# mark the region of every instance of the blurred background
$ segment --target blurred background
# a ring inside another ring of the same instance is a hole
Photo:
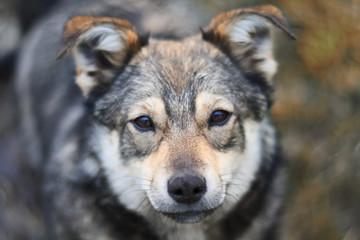
[[[279,39],[276,54],[279,61],[279,71],[275,78],[276,83],[275,104],[272,110],[273,121],[278,129],[285,152],[289,160],[288,167],[288,186],[281,235],[285,240],[334,240],[338,239],[349,240],[360,240],[360,0],[274,0],[268,1],[242,0],[206,0],[184,1],[197,7],[204,16],[213,16],[222,11],[240,7],[266,3],[278,6],[287,17],[292,28],[298,37],[298,41],[290,41],[284,37]],[[18,122],[16,111],[16,100],[11,90],[14,63],[19,45],[30,28],[50,9],[55,7],[56,0],[0,0],[0,217],[0,239],[29,239],[24,236],[11,235],[7,221],[19,221],[19,228],[28,229],[41,228],[38,218],[27,209],[34,207],[31,198],[21,187],[22,183],[19,179],[19,175],[31,178],[31,174],[23,166],[23,162],[17,160],[22,151],[12,151],[16,147],[12,137]],[[25,199],[26,206],[19,202],[19,198]],[[21,224],[22,220],[28,220],[31,224]]]

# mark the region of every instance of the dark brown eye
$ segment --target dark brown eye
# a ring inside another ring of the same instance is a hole
[[[209,122],[209,126],[221,126],[225,124],[229,119],[231,114],[228,112],[224,110],[216,110],[218,111],[214,111],[210,117]]]
[[[149,117],[145,116],[141,116],[132,121],[134,125],[137,129],[141,131],[145,131],[154,130],[154,126],[152,121]]]

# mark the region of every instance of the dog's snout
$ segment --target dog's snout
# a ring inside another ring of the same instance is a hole
[[[204,178],[199,176],[189,175],[174,175],[168,182],[168,193],[176,202],[181,203],[190,204],[198,202],[206,192],[206,182]]]

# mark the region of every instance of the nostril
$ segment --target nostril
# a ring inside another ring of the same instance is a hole
[[[206,191],[206,183],[204,178],[202,177],[190,175],[176,175],[170,179],[168,183],[168,193],[176,202],[189,204],[197,202],[202,198]]]
[[[183,191],[179,188],[177,189],[175,189],[173,193],[174,193],[174,194],[179,196],[183,194]]]
[[[194,194],[198,194],[202,192],[203,190],[203,188],[201,187],[195,187],[193,191]]]

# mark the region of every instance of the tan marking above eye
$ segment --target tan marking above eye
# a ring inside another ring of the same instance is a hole
[[[76,69],[77,75],[79,75],[83,73],[83,70],[79,68]]]
[[[205,91],[203,92],[202,92],[197,96],[195,101],[196,111],[195,115],[197,123],[201,126],[206,124],[207,125],[210,117],[213,112],[217,110],[223,110],[228,112],[231,113],[234,111],[234,105],[228,100],[222,96],[214,94]]]
[[[160,127],[160,128],[164,128],[166,124],[167,117],[165,109],[165,106],[163,102],[160,98],[154,97],[150,97],[142,100],[133,104],[130,108],[129,113],[129,120],[132,120],[137,118],[141,116],[149,116],[154,123],[156,125]]]

